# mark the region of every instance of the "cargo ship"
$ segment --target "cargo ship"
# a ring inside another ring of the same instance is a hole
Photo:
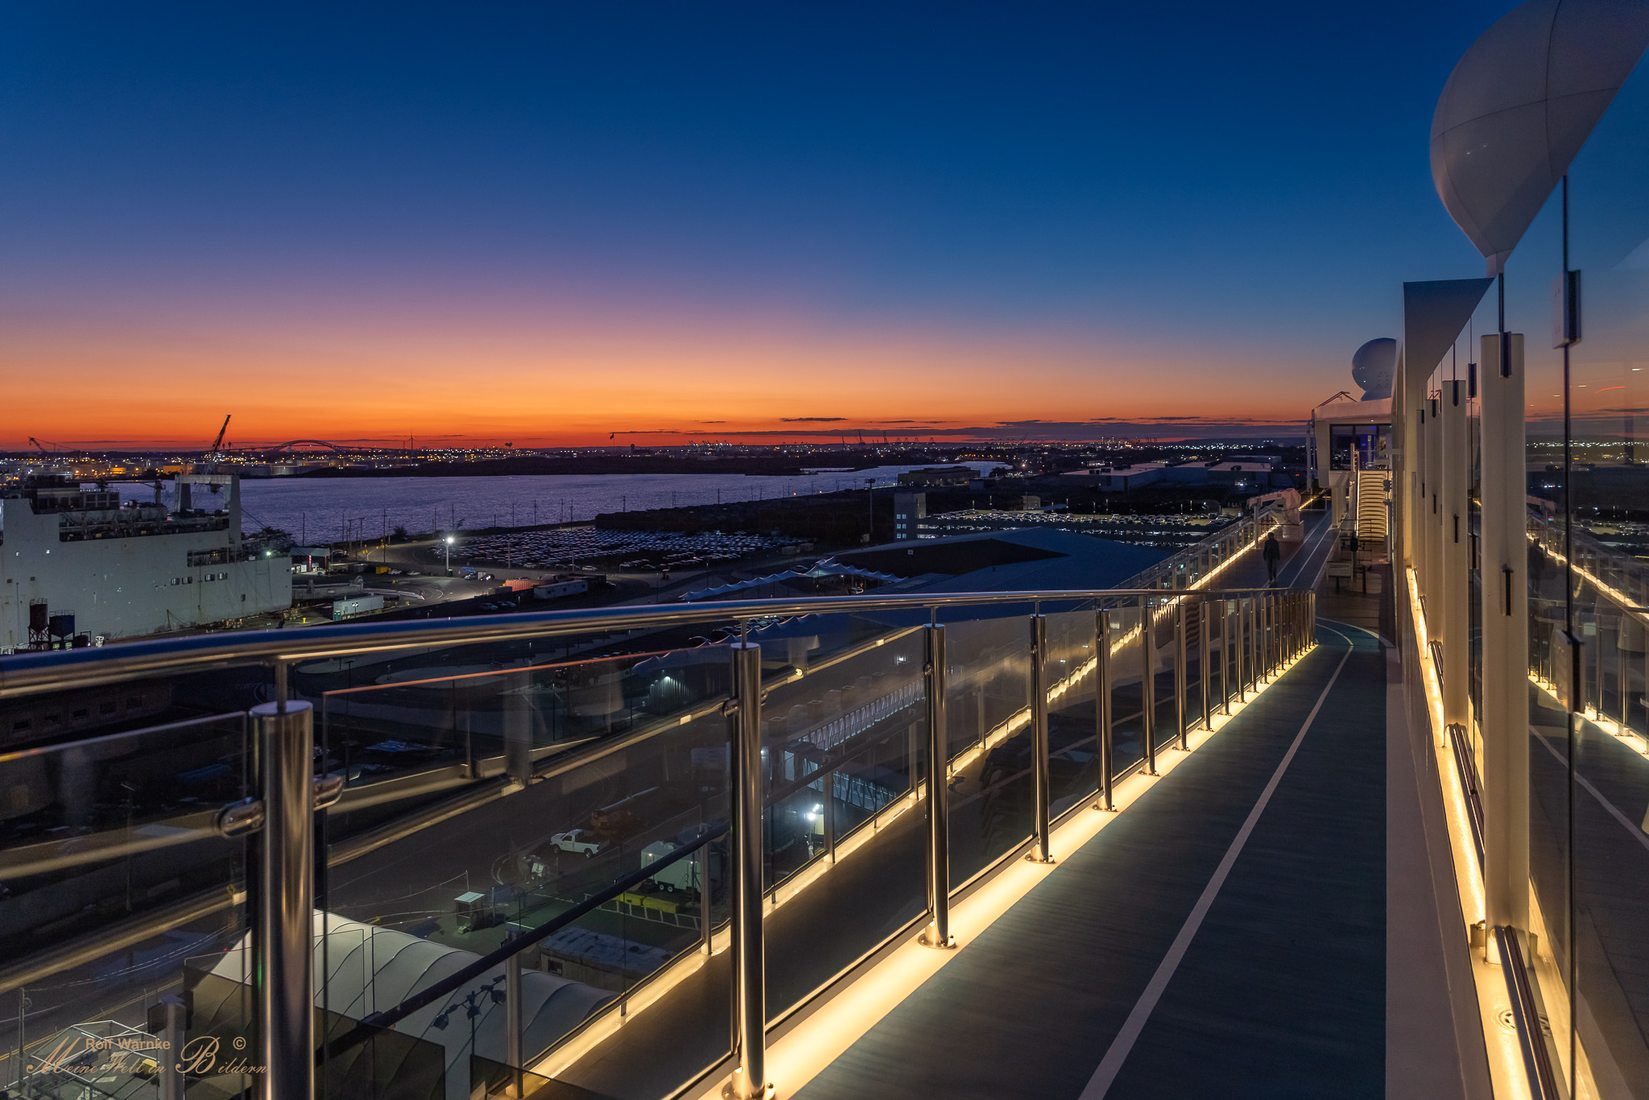
[[[242,534],[238,478],[232,472],[183,473],[157,484],[154,501],[123,502],[114,490],[60,474],[35,475],[0,491],[0,652],[93,646],[109,641],[225,624],[290,608],[292,594],[290,563],[284,551]]]

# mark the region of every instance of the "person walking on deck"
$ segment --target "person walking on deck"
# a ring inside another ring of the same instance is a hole
[[[1280,556],[1280,545],[1275,536],[1275,532],[1270,532],[1263,543],[1262,553],[1268,571],[1269,583],[1274,585],[1277,581],[1278,567]]]

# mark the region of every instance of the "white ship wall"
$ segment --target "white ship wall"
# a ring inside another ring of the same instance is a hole
[[[116,639],[224,621],[289,608],[292,596],[290,562],[283,556],[196,566],[187,565],[189,552],[227,549],[231,532],[220,530],[63,542],[58,539],[59,515],[33,513],[27,500],[4,500],[0,548],[0,646],[21,647],[28,643],[28,608],[31,601],[45,599],[51,612],[74,612],[76,631]]]

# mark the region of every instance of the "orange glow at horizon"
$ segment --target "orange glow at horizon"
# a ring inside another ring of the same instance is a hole
[[[1216,371],[1201,349],[1095,349],[1093,341],[1016,333],[844,332],[796,322],[715,324],[684,320],[636,325],[601,318],[529,329],[475,322],[442,326],[426,320],[348,327],[335,316],[310,327],[273,331],[245,323],[182,335],[127,326],[23,327],[0,350],[0,366],[13,381],[0,425],[0,447],[22,449],[30,436],[81,446],[202,446],[231,412],[230,443],[247,446],[303,439],[431,445],[512,442],[518,447],[810,440],[887,436],[966,440],[962,429],[1020,421],[1075,422],[1093,420],[1092,437],[1113,435],[1108,422],[1172,418],[1293,423],[1300,417],[1286,393],[1255,383],[1267,365],[1222,363]],[[1045,439],[1031,424],[997,434]]]

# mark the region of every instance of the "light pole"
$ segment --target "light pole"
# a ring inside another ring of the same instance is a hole
[[[445,560],[445,569],[446,575],[451,576],[450,559],[451,549],[456,540],[454,535],[449,534],[445,536],[444,540]]]

